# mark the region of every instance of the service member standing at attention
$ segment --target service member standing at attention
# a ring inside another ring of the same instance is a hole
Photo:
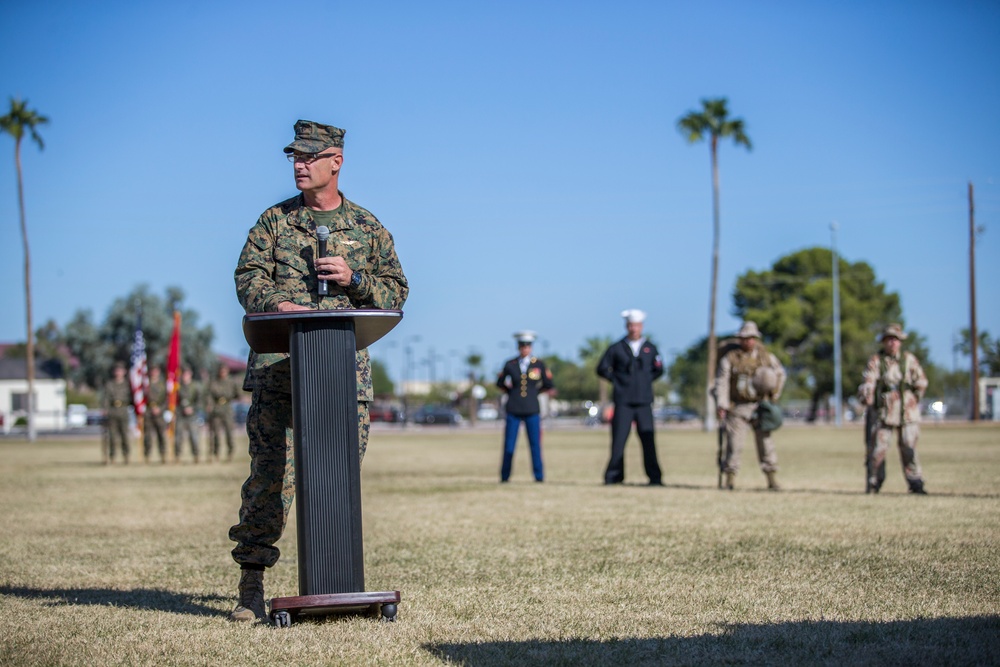
[[[197,410],[202,401],[202,389],[199,383],[193,380],[193,370],[186,366],[182,370],[180,382],[177,389],[176,413],[174,422],[175,426],[174,458],[175,462],[180,462],[184,437],[189,438],[193,462],[198,464],[199,452]]]
[[[149,462],[152,451],[152,442],[155,435],[161,463],[166,463],[166,448],[165,444],[166,432],[166,423],[164,413],[167,407],[167,398],[166,385],[158,366],[150,366],[149,373],[146,407],[143,419],[144,427],[143,431],[144,461]]]
[[[227,461],[232,459],[234,448],[232,431],[234,427],[234,421],[233,404],[240,399],[241,389],[237,382],[230,377],[230,371],[224,362],[219,364],[215,378],[211,380],[206,390],[209,413],[209,423],[210,445],[209,459],[218,461],[221,455],[221,438],[225,438],[227,451]]]
[[[717,366],[715,388],[718,418],[724,429],[724,442],[720,465],[725,478],[722,489],[732,490],[740,467],[743,447],[748,431],[753,430],[760,467],[766,476],[768,489],[777,492],[780,488],[776,480],[778,461],[771,433],[754,421],[754,415],[762,400],[776,401],[780,396],[786,377],[785,371],[779,360],[760,343],[761,334],[755,322],[745,321],[737,334],[739,344],[721,356]]]
[[[129,428],[129,407],[133,405],[133,397],[130,383],[126,377],[126,365],[121,362],[115,362],[113,369],[113,378],[105,383],[102,394],[102,406],[106,420],[107,442],[108,449],[105,453],[104,463],[113,463],[119,444],[122,452],[123,463],[128,464],[130,455]]]
[[[343,159],[344,129],[301,120],[295,124],[295,140],[283,150],[294,165],[294,183],[301,193],[266,210],[250,231],[235,273],[237,296],[247,313],[368,308],[401,309],[408,294],[408,285],[397,257],[392,236],[370,212],[347,199],[337,187]],[[239,603],[229,617],[235,621],[265,620],[263,570],[276,564],[280,554],[275,544],[282,535],[294,493],[294,470],[290,362],[287,354],[251,354],[246,385],[253,390],[247,425],[252,469],[243,487],[239,523],[231,528],[228,536],[237,543],[231,554],[242,570],[239,586]],[[363,459],[369,432],[369,404],[373,397],[369,352],[365,349],[357,352],[357,402],[360,455]],[[330,256],[318,257],[317,226],[328,227]],[[319,282],[325,280],[328,294],[318,295]]]
[[[909,352],[901,352],[902,341],[907,338],[900,324],[889,324],[881,335],[882,351],[869,358],[858,393],[859,399],[873,414],[869,415],[874,432],[867,437],[867,493],[878,493],[885,479],[885,458],[893,436],[897,437],[904,475],[911,493],[925,495],[924,482],[916,451],[919,434],[920,411],[919,405],[928,385],[928,380],[916,356]]]
[[[503,458],[500,478],[503,483],[509,480],[520,424],[524,422],[531,453],[533,474],[536,482],[544,482],[544,470],[541,446],[541,433],[539,395],[554,388],[550,372],[542,360],[532,356],[532,345],[537,335],[531,331],[522,331],[514,334],[517,343],[519,356],[507,361],[497,380],[497,386],[506,393],[506,415]]]
[[[597,374],[613,384],[614,412],[611,423],[611,455],[605,474],[605,484],[621,484],[624,480],[624,448],[634,422],[642,446],[645,471],[651,486],[662,486],[661,473],[655,446],[655,429],[652,411],[653,393],[652,383],[664,373],[663,363],[656,347],[644,337],[643,331],[646,314],[640,310],[633,309],[622,312],[628,335],[608,348],[597,366]]]

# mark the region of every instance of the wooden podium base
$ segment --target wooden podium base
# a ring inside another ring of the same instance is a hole
[[[358,592],[273,598],[270,603],[270,617],[273,624],[278,627],[288,627],[300,618],[336,615],[359,614],[380,615],[383,620],[395,621],[401,596],[399,591],[387,591],[383,592]]]

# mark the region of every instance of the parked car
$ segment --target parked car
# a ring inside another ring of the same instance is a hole
[[[427,405],[418,409],[413,415],[413,422],[417,424],[440,424],[455,425],[463,422],[462,417],[458,411],[452,407],[440,405]]]
[[[685,422],[697,419],[697,413],[680,406],[665,406],[654,410],[654,418],[656,421],[671,422]]]
[[[90,426],[95,425],[104,425],[106,422],[106,416],[103,410],[99,409],[88,409],[86,415],[86,425]]]
[[[480,406],[477,412],[477,417],[479,420],[486,421],[495,420],[499,419],[499,410],[494,406],[489,404],[485,404]]]
[[[70,428],[81,428],[87,426],[87,419],[88,409],[86,405],[80,404],[69,404],[67,407],[67,426]]]
[[[381,422],[394,423],[404,421],[404,413],[399,409],[391,405],[382,403],[373,403],[369,409],[370,422]]]

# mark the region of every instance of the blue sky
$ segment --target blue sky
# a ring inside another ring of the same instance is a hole
[[[976,190],[978,311],[980,328],[1000,336],[1000,73],[1000,3],[994,2],[451,2],[73,2],[40,1],[5,5],[0,31],[3,109],[15,94],[52,120],[41,128],[46,150],[25,142],[23,154],[36,325],[52,318],[62,325],[84,307],[100,322],[113,300],[143,282],[158,294],[175,285],[216,333],[216,351],[237,356],[247,352],[231,275],[248,230],[266,207],[296,193],[282,152],[299,117],[346,127],[345,196],[373,211],[393,234],[412,289],[402,325],[371,350],[399,377],[406,345],[412,348],[415,378],[457,376],[471,350],[481,353],[491,370],[516,351],[511,333],[526,327],[540,332],[536,351],[574,358],[588,337],[622,335],[621,309],[647,310],[647,329],[667,356],[684,349],[707,332],[711,242],[711,191],[708,147],[686,144],[674,124],[707,97],[728,96],[732,116],[744,118],[754,149],[721,148],[722,222],[718,329],[732,332],[731,293],[739,273],[768,268],[780,255],[831,242],[830,222],[838,222],[838,249],[847,260],[869,262],[888,289],[901,295],[906,325],[927,336],[934,361],[951,368],[953,338],[968,322],[968,182]],[[12,139],[0,136],[0,341],[24,340],[23,257],[18,221]]]

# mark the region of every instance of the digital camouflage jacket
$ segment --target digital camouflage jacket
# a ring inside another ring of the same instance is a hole
[[[370,212],[345,198],[334,220],[329,224],[328,256],[343,256],[351,269],[362,274],[358,287],[341,287],[330,280],[328,296],[317,296],[318,277],[313,266],[318,250],[315,223],[300,194],[266,210],[251,229],[241,254],[235,274],[237,297],[247,313],[276,312],[279,302],[288,301],[320,310],[365,308],[400,309],[408,296],[408,285],[395,250],[392,236]],[[288,373],[288,354],[256,354],[251,351],[244,389],[250,389],[270,371]],[[357,352],[358,400],[372,401],[372,385],[368,350],[364,349]]]

